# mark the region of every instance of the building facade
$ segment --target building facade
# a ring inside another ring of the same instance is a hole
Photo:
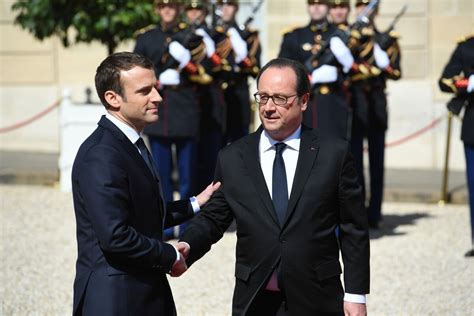
[[[470,0],[382,0],[377,24],[382,28],[387,27],[405,3],[410,6],[395,28],[401,38],[403,80],[388,85],[389,109],[389,121],[387,157],[386,166],[390,168],[419,169],[441,169],[443,165],[446,139],[446,117],[426,132],[405,142],[398,142],[427,126],[438,118],[446,115],[445,103],[450,97],[439,92],[437,81],[459,38],[474,31],[474,3]],[[59,152],[59,110],[55,109],[32,123],[22,127],[14,128],[17,124],[44,110],[61,97],[64,89],[70,90],[73,102],[83,104],[86,100],[85,88],[93,88],[93,80],[96,66],[107,54],[106,47],[99,44],[82,44],[64,48],[56,37],[41,42],[14,23],[15,13],[10,10],[14,0],[3,0],[0,5],[0,150],[23,151]],[[283,32],[308,23],[305,0],[270,0],[265,2],[252,25],[260,30],[263,49],[263,63],[278,55]],[[451,157],[452,169],[464,169],[464,159],[459,134],[460,123],[456,118],[453,122]],[[242,1],[239,20],[244,22],[252,7],[252,1]],[[118,50],[132,50],[134,42],[121,44]],[[13,127],[7,132],[1,131],[6,127]],[[98,101],[93,91],[93,101]]]

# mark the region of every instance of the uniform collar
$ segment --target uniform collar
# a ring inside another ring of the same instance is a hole
[[[310,23],[310,30],[313,32],[324,32],[328,29],[329,23],[326,17],[325,18],[315,21],[317,20],[312,20]]]

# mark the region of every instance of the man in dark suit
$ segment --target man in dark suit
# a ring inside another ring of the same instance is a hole
[[[467,184],[469,195],[472,247],[465,255],[467,257],[474,257],[474,127],[474,33],[460,39],[456,47],[443,71],[442,75],[439,81],[439,86],[442,91],[454,94],[454,98],[448,103],[448,108],[453,114],[457,115],[461,112],[462,108],[465,108],[463,117],[461,139],[464,144],[466,163]]]
[[[149,59],[134,53],[117,53],[108,57],[99,65],[95,78],[97,93],[108,113],[100,119],[97,128],[80,147],[74,163],[72,174],[72,185],[77,228],[78,257],[76,264],[73,315],[176,315],[175,306],[165,273],[177,276],[186,270],[184,259],[173,245],[162,242],[163,228],[178,224],[190,218],[209,197],[219,184],[212,185],[191,201],[179,201],[165,205],[157,172],[154,167],[153,160],[140,135],[146,125],[158,121],[158,107],[162,99],[157,90],[154,66]]]
[[[263,126],[253,133],[224,148],[219,155],[215,176],[222,184],[199,214],[191,221],[179,244],[188,266],[203,256],[220,238],[235,218],[237,230],[236,261],[235,275],[236,279],[233,301],[233,315],[344,315],[365,315],[365,296],[369,291],[369,241],[367,217],[362,203],[361,188],[358,181],[348,142],[335,136],[324,135],[301,124],[302,115],[308,104],[310,85],[304,68],[299,62],[278,57],[263,67],[257,79],[258,92],[254,95],[259,107],[259,114]],[[340,280],[341,268],[339,261],[340,249],[344,265],[345,294]],[[339,234],[334,233],[339,226]]]

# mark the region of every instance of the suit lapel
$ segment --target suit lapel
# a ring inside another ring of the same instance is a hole
[[[301,195],[315,162],[319,150],[319,146],[317,142],[317,135],[315,131],[304,126],[303,125],[298,160],[288,206],[287,214],[286,214],[283,226],[284,227],[294,211],[297,203]]]
[[[266,210],[276,225],[280,225],[274,209],[272,201],[265,180],[260,164],[259,149],[259,145],[260,137],[262,130],[261,126],[256,132],[250,135],[247,139],[247,143],[244,147],[243,152],[243,160],[245,165],[249,172],[249,176],[254,184],[258,195],[265,206]]]
[[[98,125],[110,131],[121,143],[123,148],[136,162],[137,167],[139,167],[145,175],[152,185],[153,190],[159,191],[159,184],[153,175],[138,151],[134,144],[132,144],[122,131],[103,115],[101,119],[98,124]]]

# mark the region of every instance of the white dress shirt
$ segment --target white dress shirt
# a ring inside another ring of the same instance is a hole
[[[290,197],[296,169],[299,154],[301,131],[301,125],[295,132],[281,142],[287,145],[282,154],[285,164],[285,168],[287,179],[288,197]],[[271,138],[265,130],[261,133],[259,145],[259,154],[260,164],[270,196],[272,196],[272,187],[273,165],[276,152],[274,144],[281,143]],[[345,293],[344,300],[348,302],[359,303],[366,303],[366,299],[365,295]]]

